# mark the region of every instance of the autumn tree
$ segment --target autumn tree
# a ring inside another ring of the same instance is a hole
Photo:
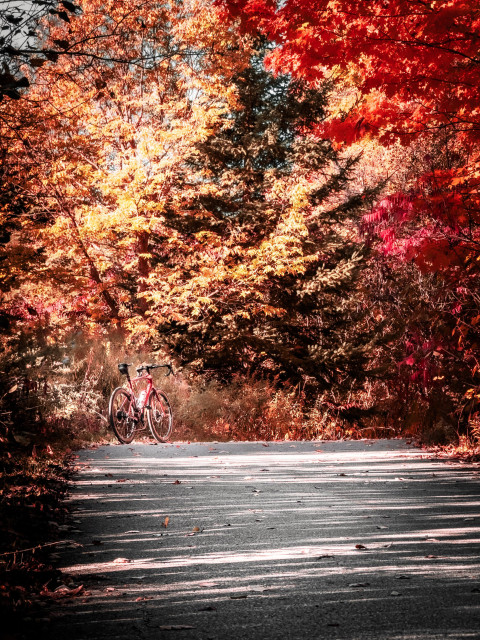
[[[163,6],[153,3],[140,7],[114,3],[99,12],[96,1],[82,3],[82,12],[69,20],[68,33],[72,36],[101,33],[103,22],[120,25],[111,37],[92,38],[89,58],[74,55],[49,62],[37,69],[27,100],[1,104],[6,150],[14,179],[11,185],[31,207],[23,210],[20,226],[8,246],[8,269],[22,287],[10,293],[11,306],[29,296],[29,306],[42,314],[46,307],[57,311],[58,323],[68,326],[77,319],[84,324],[113,323],[126,325],[135,332],[129,321],[145,312],[144,290],[150,269],[163,259],[150,253],[154,247],[179,249],[162,212],[168,207],[181,217],[184,197],[176,185],[175,175],[193,144],[206,136],[228,104],[228,75],[235,61],[215,54],[202,60],[198,51],[211,45],[218,16],[198,4]],[[39,258],[29,271],[16,256],[23,246],[34,247]],[[131,62],[112,62],[112,55],[127,43]],[[58,41],[67,27],[49,23],[48,38]],[[150,61],[147,68],[134,62],[147,49]],[[5,219],[13,216],[13,209],[7,201],[4,212]],[[221,46],[227,47],[232,36],[227,33]],[[217,78],[208,75],[216,64]],[[235,62],[241,67],[241,51]]]

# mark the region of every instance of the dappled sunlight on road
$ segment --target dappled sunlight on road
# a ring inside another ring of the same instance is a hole
[[[375,447],[362,443],[317,443],[255,443],[247,454],[238,443],[113,447],[82,453],[72,502],[79,531],[75,541],[83,546],[71,550],[67,544],[62,556],[64,569],[87,588],[89,594],[67,605],[56,622],[60,632],[67,621],[74,637],[94,637],[97,627],[119,638],[141,627],[146,634],[166,625],[184,624],[195,629],[182,629],[182,638],[224,638],[233,629],[235,637],[259,638],[255,625],[261,610],[264,628],[281,629],[301,613],[319,620],[314,624],[316,637],[330,637],[333,626],[337,637],[364,637],[351,635],[352,623],[362,612],[365,638],[382,638],[377,616],[400,622],[407,614],[418,627],[416,638],[433,639],[442,632],[442,619],[461,617],[461,606],[478,616],[480,609],[478,544],[480,537],[478,470],[427,458],[423,452],[393,441]],[[468,629],[455,623],[454,635],[438,637],[469,638]],[[436,617],[425,613],[433,597],[440,609]],[[91,635],[80,635],[84,624],[91,626]]]

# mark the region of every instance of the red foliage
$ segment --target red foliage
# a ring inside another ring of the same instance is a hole
[[[311,82],[323,78],[334,67],[355,68],[354,81],[366,96],[379,89],[384,97],[376,104],[362,103],[356,115],[349,116],[352,127],[363,117],[373,129],[395,129],[393,134],[415,134],[431,126],[450,125],[459,127],[466,135],[479,139],[479,116],[470,117],[477,109],[477,88],[479,84],[480,62],[478,55],[480,36],[480,9],[477,0],[439,0],[429,3],[418,0],[374,0],[362,4],[356,0],[320,1],[313,3],[308,0],[288,0],[278,5],[271,0],[223,0],[233,14],[240,18],[245,28],[259,30],[278,44],[267,61],[273,69],[301,77]]]

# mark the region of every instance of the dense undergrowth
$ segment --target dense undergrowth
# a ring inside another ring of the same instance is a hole
[[[429,445],[458,445],[471,450],[480,443],[480,429],[470,425],[468,431],[456,429],[454,422],[441,417],[432,421],[428,403],[400,403],[385,381],[367,381],[361,390],[350,388],[346,378],[341,397],[336,398],[333,391],[312,397],[304,387],[258,376],[250,371],[234,374],[222,381],[206,371],[202,376],[177,367],[165,353],[136,351],[113,339],[89,341],[77,333],[72,339],[52,344],[35,338],[23,343],[13,342],[0,361],[0,382],[3,392],[0,398],[0,440],[8,451],[9,445],[38,457],[60,455],[89,444],[114,440],[108,421],[108,399],[114,388],[125,383],[117,368],[118,362],[132,362],[136,366],[143,362],[172,362],[176,375],[166,377],[160,369],[154,376],[156,386],[166,392],[173,407],[174,419],[173,439],[185,441],[224,440],[253,440],[338,439],[348,438],[409,436]]]

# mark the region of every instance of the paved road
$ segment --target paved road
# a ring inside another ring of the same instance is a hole
[[[56,607],[48,633],[50,640],[107,639],[281,639],[439,640],[480,638],[480,500],[478,467],[438,461],[399,440],[347,442],[243,443],[111,446],[80,452],[79,469],[71,497],[75,530],[67,535],[81,545],[61,550],[59,562],[87,592]]]

